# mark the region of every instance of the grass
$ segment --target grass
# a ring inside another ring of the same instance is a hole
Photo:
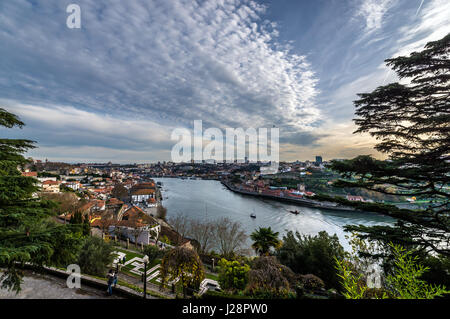
[[[118,280],[117,283],[119,286],[123,286],[133,290],[139,293],[143,293],[143,288],[139,287],[127,282],[120,280]],[[165,296],[147,288],[147,294],[157,298],[166,299],[170,299]],[[87,275],[86,273],[87,276],[101,280],[107,282],[107,281],[105,278],[93,275]]]
[[[126,261],[128,261],[136,257],[141,258],[145,255],[135,252],[130,252],[130,251],[119,248],[115,250],[121,252],[126,255]],[[130,264],[129,265],[123,266],[120,270],[127,274],[136,278],[141,278],[141,276],[131,272],[131,270],[135,267]],[[147,270],[152,268],[157,265],[161,263],[161,259],[157,259],[153,261],[147,266]],[[159,277],[156,277],[149,281],[154,284],[159,285],[159,283],[155,280]]]
[[[136,257],[142,258],[144,255],[140,253],[136,252],[134,252],[121,248],[116,247],[116,251],[118,251],[124,253],[126,257],[126,261],[128,261]],[[121,271],[135,278],[137,278],[141,279],[141,276],[131,272],[130,270],[134,268],[131,264],[121,267]],[[217,281],[218,281],[218,276],[217,274],[209,273],[205,273],[205,278],[211,279]],[[147,266],[147,269],[150,269],[157,265],[161,263],[161,259],[157,259],[153,261]],[[159,286],[160,284],[157,280],[159,276],[158,276],[148,281],[151,283]],[[178,293],[182,293],[182,288],[178,286],[179,284],[178,282],[177,284],[177,291]],[[167,288],[170,289],[169,285]],[[134,288],[128,287],[132,289]],[[158,297],[160,296],[156,296],[154,297]],[[141,288],[136,287],[139,289]],[[141,291],[142,293],[142,288]]]
[[[206,273],[205,276],[206,278],[211,279],[217,281],[218,281],[218,275],[210,273]]]

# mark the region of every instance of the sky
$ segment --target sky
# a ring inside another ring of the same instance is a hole
[[[450,32],[450,0],[216,0],[201,1],[187,0],[5,0],[0,2],[0,107],[18,115],[26,125],[21,129],[0,129],[0,136],[10,138],[28,138],[36,141],[38,147],[26,154],[34,158],[70,162],[144,163],[171,160],[171,150],[177,141],[171,140],[171,133],[177,128],[192,129],[194,120],[203,120],[203,128],[280,128],[280,160],[289,161],[314,159],[319,154],[326,160],[336,158],[350,158],[359,155],[385,156],[373,150],[374,141],[369,135],[355,135],[353,100],[357,100],[357,94],[370,92],[379,86],[398,81],[395,74],[385,66],[384,59],[408,54],[422,49],[426,43],[440,39]],[[81,10],[81,29],[71,29],[66,26],[68,4],[78,4]]]

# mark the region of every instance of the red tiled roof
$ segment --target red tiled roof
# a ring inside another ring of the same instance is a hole
[[[57,181],[47,180],[45,181],[41,184],[48,185],[59,185],[60,183],[60,181]]]
[[[155,191],[154,189],[135,189],[137,190],[132,190],[131,195],[150,195],[156,192]]]
[[[85,204],[81,207],[80,208],[79,210],[83,212],[89,210],[95,205],[95,201],[91,201]]]
[[[124,202],[116,198],[112,198],[108,200],[107,205],[119,205],[124,204]]]
[[[31,177],[37,177],[37,172],[22,172],[22,176]]]

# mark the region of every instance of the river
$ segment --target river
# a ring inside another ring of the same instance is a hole
[[[168,178],[155,178],[155,181],[162,183],[163,206],[167,208],[167,217],[173,216],[177,214],[183,214],[195,219],[207,219],[212,220],[222,217],[227,217],[232,220],[240,222],[248,235],[260,227],[269,227],[280,233],[280,239],[289,230],[296,231],[305,235],[315,235],[322,230],[332,234],[337,234],[341,243],[346,250],[351,250],[343,229],[344,225],[359,224],[369,226],[394,224],[394,219],[380,214],[365,212],[346,212],[325,210],[305,207],[237,194],[225,188],[219,181],[209,180],[195,180]],[[298,215],[292,214],[288,210],[298,210],[302,213]],[[246,243],[249,248],[251,244],[250,238]],[[257,216],[253,219],[249,215],[253,213]]]

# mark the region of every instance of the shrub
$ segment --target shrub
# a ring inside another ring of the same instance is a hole
[[[229,261],[223,258],[218,262],[219,274],[219,284],[222,289],[235,290],[240,290],[244,289],[248,281],[248,273],[250,269],[249,265],[235,261]]]
[[[144,251],[143,253],[149,257],[149,264],[151,264],[157,259],[159,259],[163,257],[164,255],[164,251],[158,248],[157,246],[153,245],[147,245],[145,246],[144,247]]]
[[[105,276],[107,268],[112,262],[114,258],[112,253],[114,249],[112,244],[104,242],[101,238],[93,237],[87,237],[79,255],[78,259],[78,263],[83,273],[99,276]]]
[[[203,265],[197,253],[191,249],[179,246],[167,252],[162,260],[160,273],[162,281],[160,286],[164,286],[168,281],[172,281],[179,277],[183,290],[183,295],[186,299],[187,287],[197,291],[205,276]]]
[[[252,262],[248,277],[249,282],[245,290],[246,293],[256,298],[285,298],[289,296],[295,286],[297,280],[295,274],[286,266],[280,264],[276,258],[272,256],[265,256],[263,257],[258,257]]]
[[[294,233],[289,231],[283,239],[283,246],[277,250],[276,255],[279,261],[291,269],[298,274],[313,274],[321,278],[328,288],[340,288],[339,279],[335,267],[335,258],[341,260],[345,257],[345,252],[336,235],[331,236],[324,231],[313,237],[309,236],[301,236],[298,232]]]
[[[307,290],[312,290],[312,291],[321,289],[325,287],[325,285],[323,281],[318,277],[312,274],[308,274],[306,275],[300,275],[299,281],[303,288]]]

